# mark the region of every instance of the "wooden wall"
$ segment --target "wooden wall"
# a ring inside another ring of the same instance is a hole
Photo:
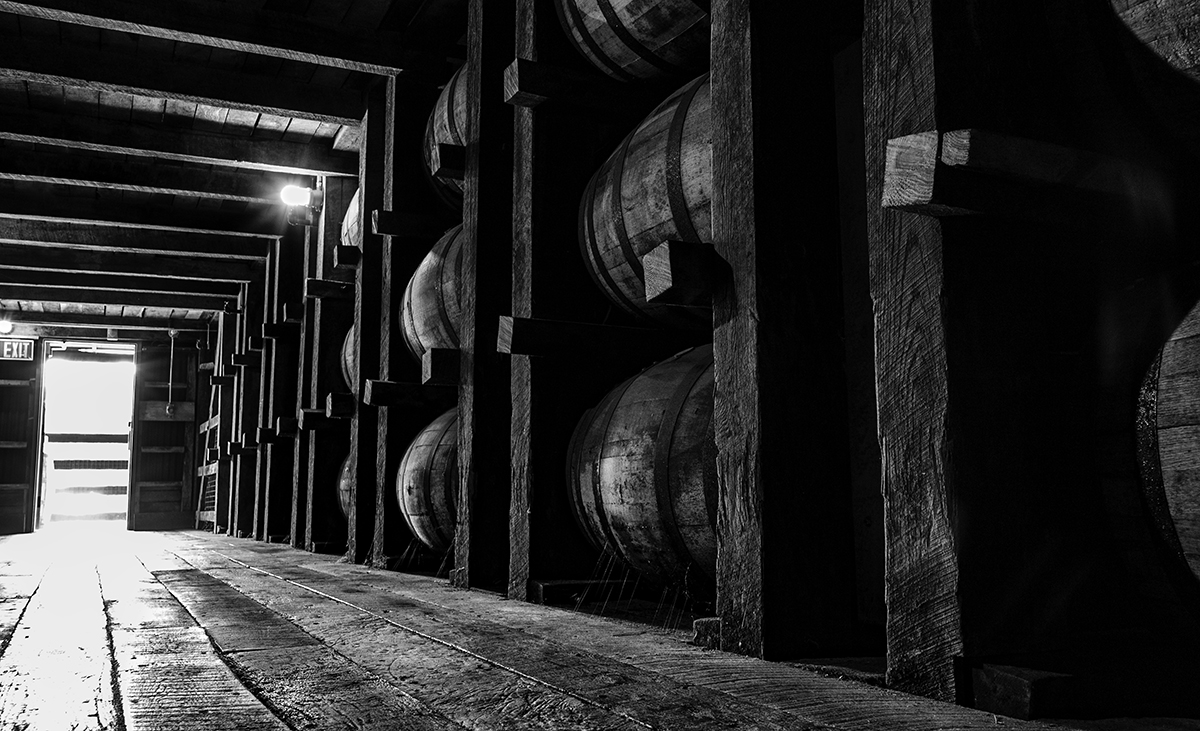
[[[942,3],[869,0],[863,8],[740,0],[712,2],[713,247],[699,294],[713,309],[711,334],[652,330],[616,314],[590,281],[576,249],[578,201],[593,171],[670,88],[619,86],[583,61],[563,36],[552,0],[471,0],[454,43],[431,52],[421,71],[380,78],[369,92],[357,180],[325,177],[326,204],[317,225],[289,233],[271,253],[268,282],[228,322],[245,363],[233,381],[242,434],[231,436],[231,530],[392,569],[440,570],[453,584],[533,600],[546,582],[587,579],[598,557],[570,516],[563,473],[569,435],[579,417],[618,382],[687,345],[714,342],[718,557],[715,616],[704,625],[720,649],[771,658],[887,655],[887,683],[904,690],[1017,715],[1138,712],[1186,707],[1184,659],[1200,642],[1197,581],[1164,552],[1140,483],[1136,445],[1137,392],[1155,353],[1200,294],[1187,246],[1197,229],[1192,160],[1198,149],[1136,81],[1171,72],[1142,55],[1112,11],[1075,0]],[[395,476],[403,450],[426,423],[457,403],[458,522],[451,554],[421,558],[395,504]],[[434,240],[461,219],[464,235],[460,349],[419,364],[404,351],[397,323],[400,293]],[[468,96],[462,211],[444,206],[428,185],[419,149],[438,90],[461,63]],[[342,390],[337,370],[343,336],[355,327],[358,382]],[[336,476],[346,453],[354,476],[348,518],[337,511]],[[357,184],[361,236],[347,238],[338,230]]]

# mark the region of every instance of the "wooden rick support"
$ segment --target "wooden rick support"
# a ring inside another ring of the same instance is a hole
[[[895,687],[1021,717],[1195,713],[1196,651],[1200,638],[1200,586],[1167,546],[1152,495],[1143,491],[1137,449],[1138,392],[1157,351],[1200,296],[1194,265],[1197,234],[1196,128],[1182,125],[1200,106],[1200,92],[1153,54],[1105,3],[897,3],[869,2],[864,40],[872,294],[875,302],[879,422],[888,528],[888,681]]]

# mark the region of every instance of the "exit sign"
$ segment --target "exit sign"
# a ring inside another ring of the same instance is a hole
[[[0,360],[8,360],[33,361],[33,352],[34,340],[0,339]]]

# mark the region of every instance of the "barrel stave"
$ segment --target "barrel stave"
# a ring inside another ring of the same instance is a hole
[[[412,355],[419,360],[425,351],[432,348],[457,349],[458,343],[457,328],[461,313],[459,289],[462,271],[462,226],[458,225],[447,232],[434,246],[422,261],[406,286],[401,305],[401,327],[407,347]]]
[[[569,473],[572,477],[572,503],[578,523],[595,546],[618,557],[640,572],[669,580],[681,579],[694,565],[711,578],[715,573],[715,447],[712,424],[712,346],[702,346],[660,363],[616,388],[582,419],[575,432]]]
[[[457,464],[457,409],[452,408],[437,418],[418,434],[405,452],[398,471],[396,485],[397,500],[411,532],[422,544],[436,552],[444,552],[451,547],[457,518],[456,512],[458,483]]]
[[[703,70],[707,66],[710,40],[709,15],[693,0],[558,0],[559,16],[565,31],[578,51],[601,71],[620,81],[654,81],[685,77]]]
[[[711,316],[707,308],[670,306],[646,302],[640,257],[667,240],[712,243],[711,191],[712,187],[711,130],[711,94],[706,75],[681,88],[649,115],[594,175],[580,204],[580,246],[594,280],[611,300],[635,316],[660,325],[690,329],[711,328]]]

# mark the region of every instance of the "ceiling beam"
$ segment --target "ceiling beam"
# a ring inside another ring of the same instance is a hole
[[[8,244],[0,244],[0,260],[5,266],[83,272],[153,275],[222,281],[262,281],[265,274],[265,263],[259,260],[233,259],[142,254]]]
[[[164,125],[133,124],[74,115],[55,114],[14,107],[2,107],[0,111],[0,139],[188,163],[306,175],[358,176],[357,154],[352,152],[336,152],[322,145],[270,140],[261,140],[169,128]]]
[[[341,124],[358,124],[366,111],[361,92],[319,86],[281,78],[272,78],[169,60],[152,60],[70,44],[56,44],[9,37],[0,46],[0,77],[101,91],[125,93],[274,115]]]
[[[170,329],[204,332],[209,320],[185,319],[142,318],[136,317],[68,312],[38,312],[11,310],[0,310],[0,319],[31,325],[69,325],[74,327],[103,329],[110,328],[130,328],[165,331]]]
[[[287,184],[308,185],[308,176],[273,174],[216,168],[85,155],[6,148],[0,156],[0,179],[60,185],[66,184],[156,194],[180,195],[208,199],[263,204],[278,204],[280,190]]]
[[[242,284],[233,282],[122,274],[68,272],[50,269],[32,268],[22,269],[6,266],[0,268],[0,284],[41,286],[151,292],[210,295],[236,299]]]
[[[243,8],[238,2],[226,3],[209,0],[173,0],[169,2],[128,2],[120,0],[36,0],[32,2],[13,2],[0,0],[0,11],[61,22],[176,41],[381,75],[394,75],[402,69],[400,36],[372,30],[349,30],[310,20],[295,14]]]
[[[33,220],[0,216],[0,243],[22,243],[65,248],[84,248],[115,252],[157,252],[165,255],[222,257],[240,259],[266,259],[273,243],[273,237],[257,237],[196,233],[181,231],[82,222]]]
[[[9,337],[26,338],[83,339],[107,340],[105,330],[65,325],[41,325],[17,324]],[[170,338],[165,330],[130,328],[118,329],[118,339],[122,341],[161,342],[169,342]],[[187,331],[181,334],[180,338],[188,338],[178,344],[182,346],[191,347],[191,339],[204,332]]]
[[[117,192],[76,195],[63,194],[61,186],[40,186],[26,185],[21,192],[6,193],[0,197],[0,217],[18,218],[44,221],[124,224],[140,228],[164,228],[195,233],[222,234],[241,233],[276,238],[283,234],[285,207],[281,204],[247,206],[243,213],[230,213],[218,210],[187,209],[165,205],[131,205],[122,202]]]
[[[0,284],[0,300],[14,300],[26,302],[45,302],[154,307],[208,311],[221,311],[232,298],[222,296],[94,289]],[[236,306],[236,297],[232,301]]]

